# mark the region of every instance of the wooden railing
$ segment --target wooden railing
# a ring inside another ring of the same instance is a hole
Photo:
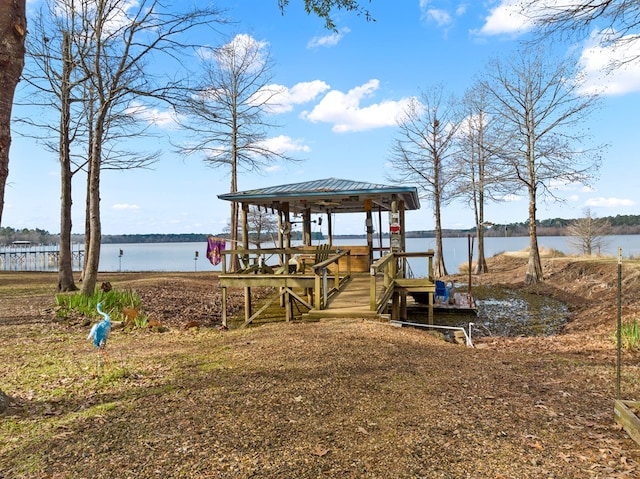
[[[427,258],[428,262],[428,280],[433,282],[433,262],[434,250],[429,250],[425,252],[406,252],[390,253],[382,257],[373,263],[370,268],[370,310],[379,313],[386,307],[394,292],[396,285],[396,281],[400,278],[404,279],[408,270],[406,264],[407,258]],[[379,281],[382,281],[382,288],[379,288]],[[380,294],[377,292],[381,290]]]
[[[315,279],[314,284],[314,290],[315,294],[314,301],[314,305],[315,309],[325,309],[330,296],[338,292],[351,276],[351,259],[350,250],[341,250],[327,259],[313,266],[313,271]],[[347,264],[346,271],[342,276],[340,273],[340,258],[346,257]],[[329,285],[329,272],[333,278],[332,285]],[[329,270],[332,265],[333,271]]]
[[[341,249],[337,251],[330,251],[327,259],[316,264],[309,265],[298,272],[294,263],[289,264],[291,259],[299,255],[309,258],[314,256],[319,250],[310,246],[303,248],[265,248],[225,250],[222,255],[222,269],[220,277],[222,284],[242,285],[247,286],[256,285],[278,287],[290,287],[294,285],[308,289],[309,302],[313,299],[313,308],[318,309],[325,309],[331,296],[342,289],[351,277],[351,251],[347,249]],[[241,271],[229,272],[227,257],[236,254],[242,261]],[[278,265],[268,265],[269,260],[278,257]],[[309,292],[313,287],[313,295]]]

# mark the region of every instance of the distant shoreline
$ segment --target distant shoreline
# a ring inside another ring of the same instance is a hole
[[[200,242],[206,241],[209,234],[201,233],[174,234],[168,233],[148,233],[144,234],[102,234],[102,244],[153,243],[177,243]],[[0,227],[0,244],[9,245],[16,241],[27,241],[34,245],[57,244],[60,236],[41,229],[30,230],[26,229],[19,230],[9,227]],[[610,225],[609,236],[624,235],[640,235],[640,215],[619,215],[614,217],[611,216],[599,219],[608,221]],[[484,237],[529,237],[529,228],[527,222],[507,224],[488,224],[484,230]],[[557,219],[541,220],[536,228],[538,237],[553,236],[569,236],[570,226],[577,220]],[[475,227],[464,229],[442,229],[442,238],[459,238],[477,234]],[[406,232],[406,238],[436,238],[435,230],[411,230]],[[332,236],[336,239],[366,239],[366,234],[343,234]],[[326,236],[320,231],[316,231],[312,233],[312,241],[326,241]],[[72,234],[72,243],[84,243],[84,234]],[[299,242],[302,238],[302,233],[298,231],[292,231],[292,240]],[[229,233],[210,233],[220,238],[229,238]],[[381,236],[386,239],[390,235],[385,231]],[[268,232],[264,232],[265,238],[271,236]],[[379,238],[379,234],[375,233],[374,238]]]

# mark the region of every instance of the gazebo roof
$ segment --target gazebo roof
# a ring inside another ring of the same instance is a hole
[[[391,211],[391,203],[394,198],[404,202],[405,210],[415,210],[420,208],[417,187],[386,185],[332,178],[318,180],[275,186],[219,195],[219,199],[255,205],[267,208],[279,209],[283,203],[289,203],[289,210],[303,210],[308,208],[313,213],[348,213],[365,211],[365,201],[369,200],[374,210],[378,208],[384,211]]]

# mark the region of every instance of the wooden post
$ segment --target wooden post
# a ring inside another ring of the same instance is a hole
[[[293,319],[293,310],[291,298],[291,295],[288,288],[285,282],[285,291],[283,297],[284,295],[285,301],[285,313],[286,321],[289,321]]]
[[[243,249],[248,250],[249,248],[249,240],[248,221],[248,217],[249,205],[246,203],[242,203],[241,208],[242,206],[242,233],[243,231],[242,241]]]
[[[242,203],[242,213],[243,249],[248,251],[249,247],[248,215],[249,207],[248,203]],[[245,287],[245,321],[248,322],[252,315],[251,294],[251,287]],[[244,255],[248,262],[249,257],[248,252]]]
[[[406,235],[405,212],[405,203],[402,199],[398,203],[398,210],[401,228],[401,251],[406,253]]]
[[[367,210],[367,205],[365,205],[366,213],[366,232],[368,252],[368,261],[367,268],[372,264],[373,254],[373,221],[372,216],[371,205],[370,204]]]
[[[328,242],[331,247],[332,245],[333,236],[332,229],[332,220],[330,211],[327,211],[327,215],[328,221],[327,219],[328,235],[329,239]]]
[[[249,287],[245,287],[245,299],[244,297],[245,303],[245,322],[249,323],[248,322],[252,315],[251,298],[251,288]]]
[[[383,241],[382,220],[382,209],[379,205],[378,208],[378,216],[379,232],[378,237],[379,235],[379,251],[378,258],[381,258],[383,255]]]
[[[307,208],[302,212],[303,224],[303,246],[311,246],[311,212],[309,208]]]
[[[395,321],[399,320],[400,319],[399,308],[399,294],[396,290],[392,294],[392,310],[391,319]]]
[[[227,288],[223,286],[222,291],[222,326],[227,327]]]
[[[435,292],[430,292],[428,295],[429,300],[428,315],[428,324],[433,325],[434,323],[434,311],[433,313],[434,298]]]

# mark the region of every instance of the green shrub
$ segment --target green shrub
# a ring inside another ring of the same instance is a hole
[[[636,318],[630,321],[626,321],[621,324],[621,347],[625,349],[640,349],[640,324]],[[613,340],[617,343],[617,332],[614,332],[613,336]]]
[[[117,291],[113,289],[107,292],[98,289],[92,296],[88,296],[77,293],[73,294],[60,294],[56,295],[56,304],[58,307],[57,316],[64,318],[68,317],[73,313],[79,314],[88,318],[100,318],[97,308],[97,303],[102,303],[101,307],[104,312],[110,315],[111,319],[115,321],[123,321],[125,318],[123,314],[123,308],[133,308],[140,309],[141,302],[139,296],[135,293],[131,291]],[[146,317],[139,315],[135,322],[136,327],[144,327],[146,324]]]

